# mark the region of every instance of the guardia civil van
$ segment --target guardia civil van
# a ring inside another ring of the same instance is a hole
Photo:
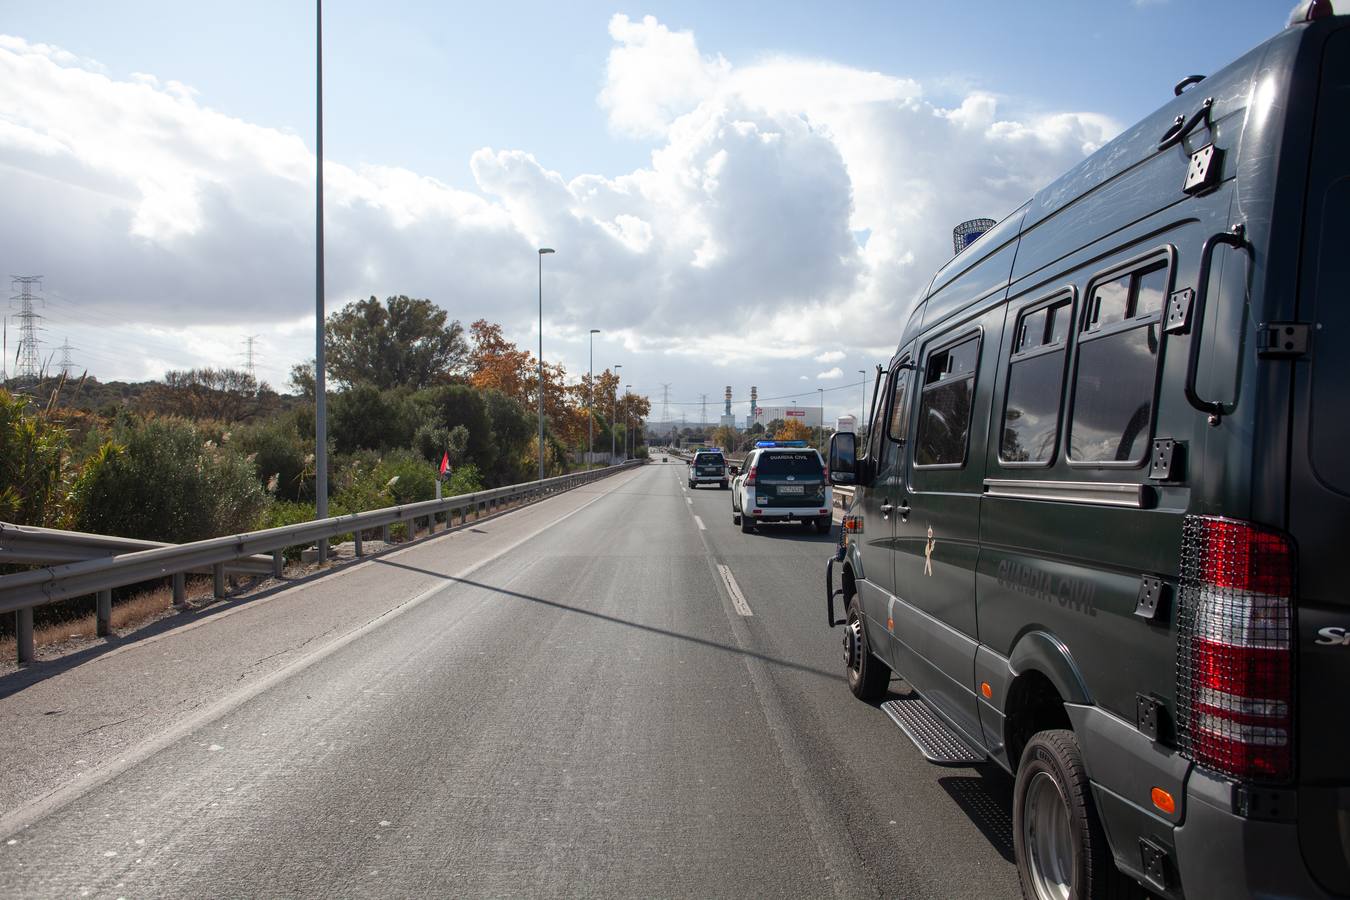
[[[1014,774],[1014,843],[1023,892],[1033,898],[1120,896],[1144,890],[1166,898],[1350,895],[1350,584],[1345,569],[1350,523],[1350,19],[1315,1],[1298,8],[1289,27],[1219,72],[1182,79],[1171,100],[1032,198],[945,265],[919,295],[879,384],[865,447],[851,433],[834,435],[828,468],[832,482],[856,486],[840,550],[826,571],[828,622],[842,626],[847,682],[859,698],[879,701],[929,759],[958,766],[989,760]],[[888,693],[891,670],[911,689]]]

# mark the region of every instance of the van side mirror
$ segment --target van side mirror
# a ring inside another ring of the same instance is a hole
[[[857,479],[856,434],[849,432],[838,432],[832,436],[829,449],[829,477],[832,485],[854,485]]]
[[[732,465],[728,468],[731,475],[738,475],[740,470],[738,465]]]

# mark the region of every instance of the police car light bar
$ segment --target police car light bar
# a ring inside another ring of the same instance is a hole
[[[788,447],[793,448],[805,448],[809,445],[803,440],[792,440],[790,441],[759,441],[755,443],[756,448]]]

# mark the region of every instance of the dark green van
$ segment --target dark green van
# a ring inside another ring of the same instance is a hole
[[[1175,97],[1005,218],[940,270],[918,299],[878,388],[866,447],[848,433],[834,436],[829,468],[833,484],[857,486],[839,553],[827,569],[828,621],[844,627],[846,672],[853,694],[881,705],[934,762],[966,766],[988,760],[1015,774],[1014,837],[1022,888],[1028,897],[1096,897],[1147,891],[1167,898],[1350,895],[1350,590],[1335,572],[1350,530],[1350,17],[1333,16],[1325,1],[1301,5],[1290,27],[1216,74],[1178,83]],[[891,670],[911,688],[887,695]]]

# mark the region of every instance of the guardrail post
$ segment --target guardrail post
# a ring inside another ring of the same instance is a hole
[[[16,630],[17,660],[20,665],[28,664],[33,662],[35,653],[34,642],[33,611],[31,607],[16,610]]]
[[[212,569],[213,573],[213,593],[215,599],[223,599],[226,595],[224,565],[219,563],[213,565]]]
[[[185,606],[186,601],[185,578],[185,573],[181,572],[176,572],[172,576],[173,606],[179,608]]]
[[[272,552],[272,568],[273,576],[279,578],[284,575],[284,553],[282,549],[277,549]]]
[[[390,526],[386,524],[381,527],[381,539],[384,544],[390,544]]]
[[[111,589],[96,592],[96,636],[105,637],[111,633],[111,618],[112,596]]]
[[[359,528],[353,532],[354,542],[354,555],[361,558],[364,554],[363,549],[362,533]]]

